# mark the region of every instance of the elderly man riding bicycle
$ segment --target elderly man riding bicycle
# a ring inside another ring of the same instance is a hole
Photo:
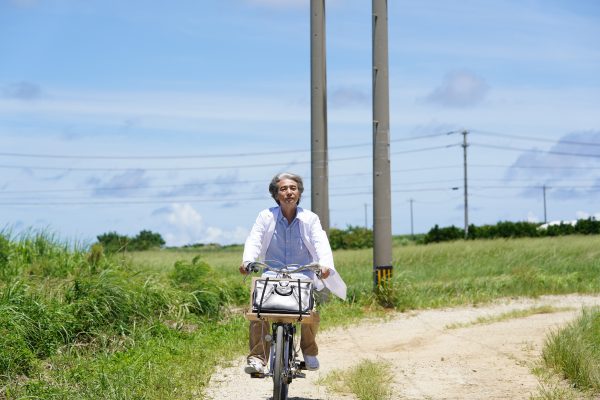
[[[306,270],[299,273],[300,277],[313,280],[316,290],[327,289],[344,300],[346,296],[346,285],[335,269],[331,248],[326,234],[316,214],[298,206],[304,189],[301,177],[290,173],[276,174],[270,182],[269,189],[271,195],[278,205],[260,212],[245,243],[242,263],[239,269],[242,274],[248,274],[248,263],[260,260],[271,267],[262,276],[275,276],[278,266],[294,264],[299,265],[318,263],[321,267],[321,280],[316,279],[314,272]],[[269,355],[269,347],[266,343],[265,336],[270,330],[267,321],[250,321],[250,353],[247,359],[248,363],[244,370],[248,373],[263,373]],[[315,370],[319,369],[318,348],[315,338],[319,322],[318,316],[309,324],[302,324],[300,344],[307,370]]]

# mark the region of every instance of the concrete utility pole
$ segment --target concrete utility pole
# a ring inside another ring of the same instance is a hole
[[[462,132],[463,138],[463,143],[462,145],[463,149],[464,171],[464,238],[467,239],[468,237],[469,218],[468,217],[468,191],[467,168],[467,146],[468,148],[467,140],[467,136],[468,132],[466,130]]]
[[[386,280],[391,278],[392,268],[391,192],[390,165],[389,91],[388,54],[388,15],[387,0],[372,0],[373,64],[373,224],[374,246],[374,282],[376,287]]]
[[[327,108],[326,85],[326,59],[325,36],[325,0],[310,0],[310,9],[311,49],[311,208],[319,217],[324,231],[329,231],[328,157],[327,146]]]

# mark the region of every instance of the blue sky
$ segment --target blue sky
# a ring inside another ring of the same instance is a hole
[[[43,228],[65,239],[88,243],[109,230],[133,236],[145,228],[161,233],[171,246],[199,242],[242,243],[259,210],[274,204],[267,193],[268,180],[279,171],[293,171],[307,178],[303,205],[310,208],[310,81],[309,0],[138,1],[0,0],[0,225],[14,233]],[[600,217],[600,30],[600,3],[594,0],[389,1],[389,40],[393,234],[411,233],[410,206],[412,198],[414,232],[427,232],[434,224],[462,226],[464,219],[462,130],[468,130],[469,221],[475,224],[544,219],[543,189],[545,185],[547,220]],[[372,224],[371,167],[371,2],[367,0],[330,0],[326,3],[330,220],[333,227]]]

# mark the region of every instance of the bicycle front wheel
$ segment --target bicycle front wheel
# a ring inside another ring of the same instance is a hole
[[[288,378],[287,376],[289,368],[288,358],[286,355],[286,350],[288,347],[287,341],[289,340],[289,336],[284,333],[284,327],[280,325],[277,326],[275,347],[273,379],[274,383],[273,400],[286,400],[288,393]]]

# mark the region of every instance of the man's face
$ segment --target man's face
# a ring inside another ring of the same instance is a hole
[[[297,184],[294,180],[290,179],[283,179],[278,182],[278,195],[277,197],[280,205],[296,205],[300,198],[300,193]]]

